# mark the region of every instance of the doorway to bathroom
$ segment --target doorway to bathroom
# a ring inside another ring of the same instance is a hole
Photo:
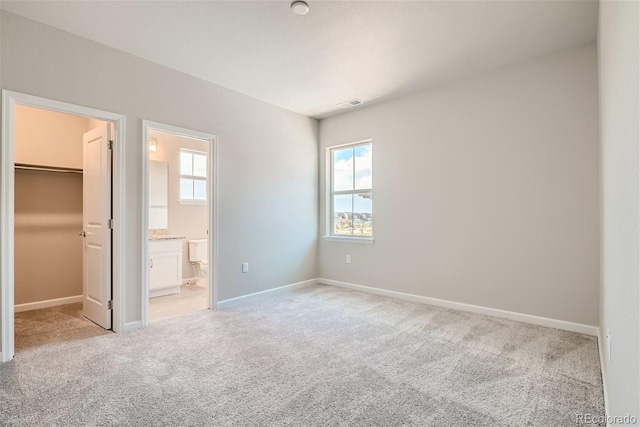
[[[2,274],[1,291],[1,361],[10,360],[15,353],[37,346],[84,338],[122,330],[122,284],[121,230],[114,227],[122,218],[122,172],[120,167],[122,152],[117,148],[122,141],[123,116],[65,103],[3,90],[2,194],[0,200],[2,209],[0,258]]]
[[[143,280],[143,318],[146,323],[215,307],[215,272],[215,177],[216,139],[213,135],[148,121],[143,121],[144,140],[143,145],[143,190],[145,211],[143,217],[143,256],[145,268]]]

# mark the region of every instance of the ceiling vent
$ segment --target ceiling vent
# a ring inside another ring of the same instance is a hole
[[[356,98],[353,99],[345,102],[344,102],[337,104],[339,107],[344,108],[350,108],[364,103],[360,100]]]

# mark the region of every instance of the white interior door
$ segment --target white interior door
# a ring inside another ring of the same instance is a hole
[[[104,124],[84,134],[83,143],[83,221],[84,231],[83,274],[83,312],[84,316],[106,329],[111,329],[112,323],[110,304],[112,290],[111,267],[111,257],[112,231],[110,227],[111,211],[111,172],[112,164],[109,143],[111,139],[111,128],[109,124]]]

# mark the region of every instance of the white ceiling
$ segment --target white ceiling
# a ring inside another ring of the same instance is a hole
[[[311,117],[322,118],[344,111],[335,104],[354,98],[370,103],[424,89],[519,61],[595,41],[597,32],[597,1],[336,1],[308,1],[311,11],[305,16],[294,15],[289,8],[290,1],[119,1],[3,1],[2,9],[116,48],[273,104]]]

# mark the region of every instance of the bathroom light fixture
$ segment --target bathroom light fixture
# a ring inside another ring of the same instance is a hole
[[[291,3],[291,8],[294,13],[298,15],[304,15],[308,13],[309,11],[309,6],[306,2],[301,0],[298,0]]]
[[[157,150],[157,140],[154,138],[150,138],[149,141],[149,151],[154,152],[158,151]]]

